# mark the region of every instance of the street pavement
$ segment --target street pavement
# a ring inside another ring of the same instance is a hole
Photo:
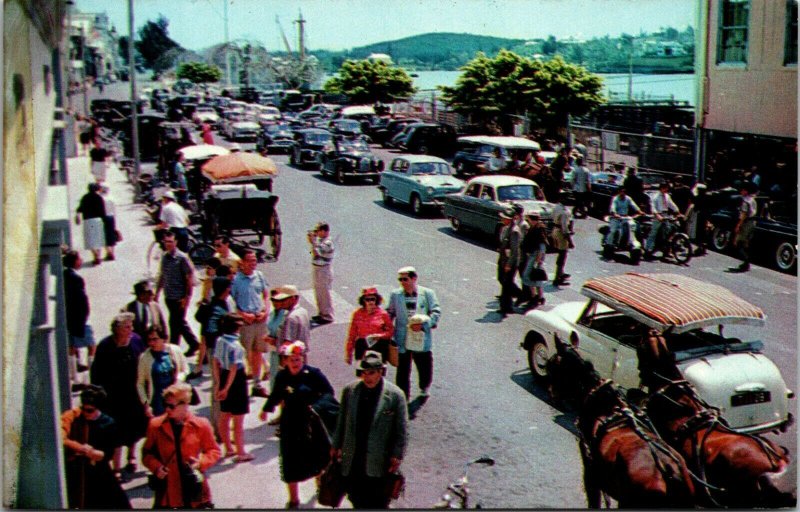
[[[280,261],[260,264],[271,286],[291,283],[301,288],[301,305],[315,315],[306,231],[321,219],[329,222],[337,249],[334,265],[335,323],[313,329],[308,362],[324,371],[337,391],[354,377],[353,369],[342,360],[347,325],[361,286],[376,284],[384,298],[397,284],[395,270],[413,264],[420,273],[419,284],[436,289],[444,313],[434,336],[434,379],[430,399],[423,405],[414,400],[415,417],[410,424],[409,448],[402,467],[407,479],[407,493],[392,505],[398,508],[425,508],[436,502],[446,486],[461,474],[464,462],[484,454],[496,459],[495,467],[476,467],[469,473],[474,500],[489,508],[586,508],[573,411],[552,403],[544,391],[533,383],[520,343],[528,329],[520,314],[503,319],[497,313],[496,254],[487,240],[454,233],[446,220],[433,211],[419,219],[403,208],[385,208],[375,186],[358,184],[342,186],[320,177],[317,172],[288,167],[285,156],[278,155],[279,173],[274,185],[284,237]],[[547,308],[566,301],[581,299],[580,286],[587,278],[630,271],[681,273],[727,287],[766,310],[768,319],[766,328],[729,327],[725,334],[765,341],[765,353],[779,366],[789,387],[797,390],[796,277],[759,267],[746,274],[730,274],[723,271],[737,262],[731,257],[714,253],[692,260],[688,268],[650,261],[637,267],[600,259],[597,219],[576,220],[575,248],[570,254],[566,270],[572,274],[572,287],[546,288]],[[91,322],[99,336],[107,334],[111,316],[131,299],[132,284],[145,274],[145,253],[153,238],[142,207],[132,202],[132,189],[121,172],[112,169],[109,180],[124,241],[118,247],[116,261],[82,269],[92,304]],[[263,399],[253,399],[245,424],[248,450],[257,457],[251,462],[238,465],[226,460],[209,472],[214,502],[221,508],[282,508],[287,499],[285,486],[280,482],[275,431],[256,419]],[[89,180],[88,159],[81,157],[69,161],[71,197],[80,198]],[[152,501],[141,467],[134,480],[125,485],[136,508],[150,508]],[[302,508],[317,508],[313,480],[300,485]],[[797,454],[796,426],[775,439]],[[196,381],[204,401],[195,412],[207,416],[208,377]],[[393,153],[378,149],[377,153],[388,163]],[[555,257],[548,254],[546,266],[551,273]],[[415,373],[412,377],[412,398],[416,395]],[[394,381],[394,369],[386,377]],[[74,237],[80,244],[79,229]]]

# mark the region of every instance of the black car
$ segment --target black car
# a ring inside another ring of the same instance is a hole
[[[352,119],[335,119],[329,122],[329,131],[335,135],[340,135],[349,138],[355,138],[362,137],[364,133],[360,122]]]
[[[408,125],[414,123],[421,123],[421,120],[414,118],[402,118],[400,119],[393,119],[388,121],[385,126],[374,129],[371,134],[372,141],[376,143],[380,144],[384,147],[388,147],[391,140]]]
[[[757,196],[758,212],[755,231],[750,246],[753,258],[759,258],[784,272],[792,272],[796,271],[798,229],[797,224],[797,201],[796,196],[785,201],[771,200],[767,197]],[[709,219],[713,227],[711,235],[710,245],[716,250],[722,252],[733,251],[734,230],[738,219],[738,210],[741,203],[741,195],[733,194],[726,199],[725,204],[711,213]]]
[[[307,128],[294,131],[294,139],[289,158],[290,164],[296,166],[309,166],[319,170],[321,166],[323,153],[324,149],[332,143],[332,135],[329,131],[317,128]]]
[[[455,130],[452,126],[443,124],[423,123],[413,126],[403,140],[399,142],[401,149],[413,154],[428,154],[440,156],[451,156],[455,151],[457,140],[457,136]]]
[[[343,184],[350,178],[358,178],[370,180],[374,183],[378,182],[380,175],[384,168],[384,162],[375,156],[371,151],[365,139],[361,138],[351,139],[335,135],[329,150],[323,153],[321,169],[321,174],[334,177],[338,183]]]
[[[291,151],[294,145],[294,133],[290,125],[283,123],[277,123],[268,125],[262,129],[258,136],[255,149],[259,152],[274,153],[278,152],[287,153]]]

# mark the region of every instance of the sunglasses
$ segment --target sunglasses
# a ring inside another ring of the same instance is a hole
[[[82,406],[81,409],[84,412],[91,414],[97,411],[97,408],[93,406]]]
[[[399,280],[397,281],[404,282],[408,281],[411,279],[408,277],[401,277],[397,279]]]
[[[376,302],[377,300],[377,298],[375,297],[364,297],[363,301],[364,300],[366,302]]]
[[[164,405],[166,409],[171,410],[177,408],[178,406],[187,404],[188,403],[184,401],[180,401],[176,403],[165,403]]]

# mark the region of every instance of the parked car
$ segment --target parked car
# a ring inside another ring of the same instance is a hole
[[[291,165],[298,166],[310,166],[316,169],[320,169],[322,162],[323,152],[326,146],[330,145],[332,141],[332,135],[329,131],[317,128],[306,128],[294,131],[294,141],[290,153],[289,161]]]
[[[388,145],[392,138],[406,126],[412,123],[421,123],[421,120],[414,118],[401,118],[399,119],[393,119],[388,121],[386,125],[373,131],[371,137],[374,142],[380,144],[384,147],[389,147]]]
[[[734,429],[744,432],[756,432],[785,429],[793,420],[788,401],[795,396],[787,387],[777,366],[762,353],[763,343],[759,341],[743,342],[739,338],[722,336],[722,326],[736,324],[765,325],[765,315],[761,309],[739,298],[725,288],[681,275],[628,273],[622,275],[594,278],[585,282],[581,291],[590,300],[561,303],[548,311],[534,310],[525,315],[529,327],[521,344],[528,354],[528,361],[533,377],[542,383],[548,379],[546,363],[556,352],[554,337],[571,344],[585,360],[590,361],[603,378],[612,379],[627,391],[641,388],[636,349],[646,326],[663,334],[682,374],[706,402],[715,407]],[[719,326],[718,334],[707,330]]]
[[[479,136],[464,136],[457,139],[457,151],[453,159],[453,164],[457,176],[464,177],[483,173],[482,168],[494,154],[495,149],[499,149],[501,157],[509,163],[516,157],[517,152],[525,153],[535,150],[540,150],[540,144],[531,140],[519,137],[477,135]]]
[[[405,147],[405,140],[410,132],[417,126],[426,124],[420,121],[406,124],[403,128],[396,133],[385,145],[385,147],[393,148],[398,149]]]
[[[452,126],[444,124],[420,123],[412,126],[404,139],[399,142],[398,147],[406,152],[418,154],[432,154],[442,156],[449,156],[454,153],[457,139],[456,131]]]
[[[785,201],[776,201],[760,195],[757,199],[759,213],[756,220],[756,225],[750,245],[753,256],[784,272],[796,272],[798,235],[797,216],[797,203],[796,198]],[[719,252],[725,252],[733,249],[733,231],[738,220],[738,210],[742,198],[737,194],[728,197],[720,207],[708,217],[712,226],[710,245]]]
[[[524,209],[526,214],[537,212],[547,227],[548,234],[552,233],[552,211],[555,205],[546,201],[541,188],[534,181],[520,177],[504,175],[492,175],[472,178],[467,183],[463,192],[446,196],[444,200],[444,214],[449,220],[454,230],[458,232],[470,228],[498,238],[501,226],[499,215],[513,204],[520,204]]]
[[[209,124],[212,128],[216,128],[219,122],[219,117],[216,111],[213,107],[206,105],[201,105],[196,108],[192,120],[198,125],[205,123]]]
[[[238,116],[240,117],[230,119],[230,120],[226,125],[225,137],[232,141],[243,140],[256,140],[261,130],[260,125],[251,118],[245,115]]]
[[[258,105],[256,111],[256,120],[262,128],[270,124],[276,123],[281,120],[282,115],[279,109],[275,107],[271,106],[266,106]]]
[[[611,200],[618,192],[625,178],[624,174],[602,171],[604,172],[591,172],[589,178],[591,185],[591,189],[588,206],[589,211],[594,213],[602,217],[609,213]]]
[[[349,178],[367,179],[377,184],[380,175],[384,168],[384,163],[372,153],[366,140],[362,138],[349,139],[340,135],[334,135],[328,151],[323,152],[321,170],[322,175],[334,177],[339,184],[345,184]]]
[[[256,149],[258,152],[277,153],[286,153],[290,152],[294,144],[294,133],[289,125],[285,123],[274,123],[263,127],[256,141]]]
[[[340,105],[323,103],[313,105],[307,109],[297,114],[297,117],[302,119],[309,118],[326,116],[330,116],[334,114],[342,108]]]
[[[409,205],[415,215],[420,215],[426,207],[442,207],[446,196],[462,191],[466,183],[454,177],[452,169],[446,161],[438,157],[423,155],[402,155],[393,159],[388,169],[381,174],[379,189],[381,190],[384,203],[389,206],[395,201]]]

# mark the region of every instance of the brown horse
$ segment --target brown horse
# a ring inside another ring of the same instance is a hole
[[[582,394],[579,417],[577,423],[581,436],[580,446],[584,469],[584,484],[589,508],[599,508],[603,493],[615,499],[621,508],[681,508],[694,506],[694,487],[686,465],[681,456],[658,437],[641,413],[632,409],[618,389],[610,381],[601,379],[590,362],[583,360],[575,350],[558,342],[558,353],[549,367],[555,375],[569,375]]]
[[[741,508],[794,506],[795,500],[790,494],[778,490],[773,481],[787,469],[789,462],[787,450],[760,436],[734,432],[719,415],[719,411],[699,398],[691,384],[684,380],[675,364],[673,355],[654,356],[654,376],[667,383],[648,397],[646,410],[656,429],[667,442],[682,454],[693,472],[700,479],[698,496],[703,498],[700,504],[709,507],[720,506]]]

